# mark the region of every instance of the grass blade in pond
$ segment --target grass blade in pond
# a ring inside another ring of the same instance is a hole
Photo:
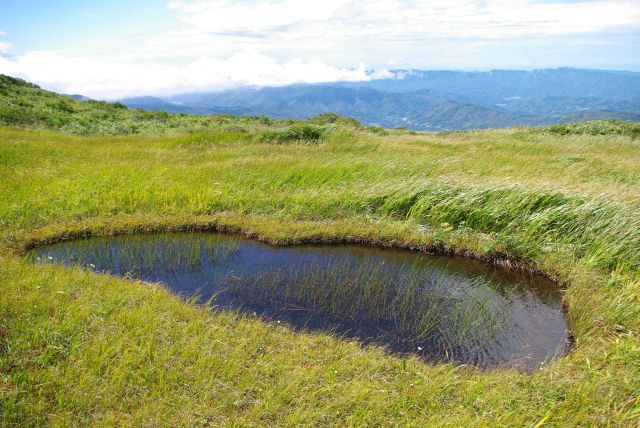
[[[486,367],[510,365],[529,370],[564,353],[568,335],[567,324],[562,312],[561,292],[545,278],[503,271],[469,259],[432,256],[408,251],[383,249],[349,245],[325,246],[273,247],[237,237],[215,234],[194,233],[107,237],[55,244],[37,251],[38,258],[73,265],[93,265],[97,271],[164,283],[174,292],[189,296],[197,292],[203,301],[215,296],[214,304],[219,308],[231,308],[286,322],[294,327],[329,331],[366,342],[385,345],[393,352],[412,352],[434,361],[449,360]]]

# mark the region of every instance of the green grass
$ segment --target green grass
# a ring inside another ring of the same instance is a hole
[[[188,129],[192,132],[200,130],[204,131],[214,129],[219,132],[223,130],[239,133],[258,132],[274,125],[290,125],[292,121],[275,121],[263,116],[238,118],[227,115],[201,116],[182,114],[169,114],[165,112],[149,112],[141,110],[130,110],[123,104],[91,100],[79,102],[72,98],[42,90],[37,86],[25,81],[0,74],[0,125],[8,125],[58,129],[64,132],[79,135],[102,135],[178,133]]]
[[[264,132],[258,136],[258,141],[268,143],[290,143],[294,142],[311,143],[319,142],[323,136],[330,134],[334,129],[330,126],[324,125],[317,125],[309,123],[296,123],[277,130]]]
[[[69,124],[34,122],[0,128],[0,425],[173,425],[451,425],[602,425],[637,426],[640,414],[640,141],[628,133],[568,132],[528,128],[437,134],[371,130],[325,117],[306,124],[332,129],[312,144],[296,139],[282,143],[260,137],[297,124],[246,119],[167,116],[177,127],[156,129],[152,119],[134,134],[111,135],[95,123],[122,125],[139,113],[121,109],[127,117],[89,121],[93,135],[78,136]],[[510,266],[518,264],[546,272],[564,284],[567,313],[576,344],[568,356],[532,374],[428,364],[322,334],[298,332],[228,312],[213,313],[172,296],[164,288],[74,269],[28,264],[20,258],[25,249],[44,242],[93,234],[148,232],[160,230],[226,230],[281,244],[305,242],[362,242],[464,254]],[[1,100],[15,107],[18,95]]]
[[[570,134],[579,135],[625,135],[635,139],[640,138],[640,123],[617,120],[597,120],[595,121],[565,124],[559,124],[549,127],[549,132],[561,135],[566,135]]]

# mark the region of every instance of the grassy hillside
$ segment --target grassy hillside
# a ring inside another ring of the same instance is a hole
[[[59,129],[65,132],[80,135],[113,134],[160,133],[180,132],[187,129],[191,131],[218,128],[220,124],[231,121],[228,116],[215,116],[211,117],[182,114],[169,114],[165,112],[148,112],[140,110],[130,110],[122,103],[109,103],[95,100],[79,101],[73,98],[46,91],[31,83],[0,74],[0,124]],[[247,117],[233,120],[236,125],[271,125],[279,123],[264,117]],[[287,124],[286,120],[279,124]]]
[[[361,128],[357,123],[329,115],[305,123],[273,122],[260,118],[166,116],[166,123],[151,114],[64,98],[74,112],[61,113],[45,106],[63,98],[4,78],[0,107],[0,139],[0,426],[47,425],[195,425],[436,425],[535,426],[602,425],[636,426],[640,418],[640,152],[637,124],[622,122],[597,122],[540,129],[528,128],[436,134]],[[566,286],[565,301],[576,345],[571,354],[531,374],[427,364],[416,358],[402,358],[324,334],[299,332],[229,312],[213,313],[172,296],[164,288],[75,269],[27,264],[20,256],[26,248],[48,241],[85,235],[191,229],[233,231],[277,243],[316,241],[370,242],[458,253],[543,270]]]

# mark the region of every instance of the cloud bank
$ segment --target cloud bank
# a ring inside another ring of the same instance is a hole
[[[515,64],[550,64],[580,66],[604,52],[617,61],[625,51],[625,57],[633,57],[640,39],[640,8],[637,0],[447,0],[324,0],[320,2],[293,0],[177,0],[165,4],[177,24],[143,40],[124,45],[117,56],[107,56],[98,52],[82,55],[67,51],[32,51],[9,57],[13,46],[0,31],[0,72],[25,78],[50,89],[105,99],[141,95],[165,95],[185,92],[222,89],[242,85],[264,86],[339,81],[367,80],[391,75],[384,67],[419,68],[494,67],[511,67]],[[367,73],[362,63],[381,69],[376,74]]]
[[[443,2],[428,0],[325,0],[321,2],[303,2],[296,0],[241,2],[226,0],[195,0],[188,2],[177,1],[169,4],[169,8],[176,11],[182,21],[201,31],[215,33],[242,33],[249,35],[264,36],[266,32],[297,34],[307,37],[321,34],[331,39],[346,37],[387,37],[482,38],[502,38],[527,35],[550,35],[591,33],[615,28],[620,29],[636,27],[640,22],[640,9],[637,1],[621,0],[597,0],[573,2],[558,1],[506,0],[450,0]]]
[[[296,59],[281,63],[270,57],[257,53],[239,53],[222,60],[207,58],[200,58],[183,67],[112,62],[88,58],[70,57],[61,52],[42,51],[29,53],[12,60],[0,57],[0,73],[22,77],[61,93],[77,93],[100,99],[112,99],[124,97],[154,94],[168,95],[193,91],[220,90],[241,85],[262,86],[276,86],[297,83],[315,83],[335,81],[357,81],[392,76],[384,70],[368,74],[362,64],[357,70],[329,66],[316,59],[305,61]]]

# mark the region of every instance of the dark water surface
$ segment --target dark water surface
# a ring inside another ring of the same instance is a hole
[[[506,271],[477,261],[458,257],[435,256],[404,250],[384,249],[352,245],[309,245],[289,247],[276,247],[235,236],[207,233],[182,233],[178,234],[132,235],[93,238],[56,244],[37,250],[38,260],[85,266],[98,271],[163,283],[172,291],[184,296],[199,294],[201,302],[212,298],[215,308],[231,308],[257,315],[274,322],[284,322],[295,328],[330,331],[335,334],[385,346],[392,352],[414,353],[430,361],[451,361],[487,368],[511,365],[528,371],[565,354],[569,332],[562,308],[562,296],[558,287],[544,277]]]

